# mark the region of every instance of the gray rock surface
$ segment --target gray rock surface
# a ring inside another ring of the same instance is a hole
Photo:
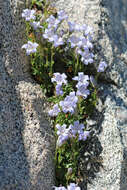
[[[29,74],[29,67],[27,59],[20,47],[27,41],[24,39],[25,29],[24,21],[21,18],[22,9],[25,8],[25,0],[4,0],[6,1],[0,0],[0,190],[49,190],[54,183],[54,166],[53,162],[55,145],[54,138],[50,125],[45,119],[44,115],[44,104],[45,100],[39,85],[36,84],[31,78]]]
[[[58,10],[63,9],[69,14],[70,19],[79,23],[85,23],[94,27],[95,33],[96,48],[98,57],[98,60],[103,58],[108,62],[107,77],[111,78],[117,85],[112,85],[111,82],[105,84],[101,83],[100,98],[101,108],[98,104],[98,113],[102,114],[102,118],[97,115],[97,121],[96,132],[99,140],[103,149],[101,155],[103,159],[103,168],[97,173],[95,178],[92,180],[92,184],[88,183],[82,188],[85,190],[127,190],[127,79],[126,81],[127,75],[127,4],[126,0],[114,0],[116,1],[106,0],[54,0],[53,4]]]

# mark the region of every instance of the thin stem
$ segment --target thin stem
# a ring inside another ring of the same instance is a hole
[[[77,61],[75,65],[75,76],[77,74],[79,65],[79,56],[77,54]]]

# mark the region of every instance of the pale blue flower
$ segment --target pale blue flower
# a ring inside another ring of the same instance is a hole
[[[35,10],[25,9],[24,8],[22,15],[23,19],[24,17],[26,21],[35,20],[36,19],[35,15],[34,15],[36,11]]]
[[[55,34],[53,29],[45,29],[45,31],[43,35],[43,36],[46,40],[47,38],[49,42],[53,42],[56,36],[56,34]]]
[[[33,22],[30,23],[30,25],[35,29],[33,30],[37,30],[39,28],[43,28],[40,24],[40,22],[33,21]]]
[[[62,21],[63,20],[67,20],[68,16],[66,15],[65,11],[62,10],[58,12],[58,20]]]
[[[72,92],[67,96],[66,97],[62,102],[61,100],[59,104],[62,108],[62,110],[64,113],[71,112],[69,113],[73,114],[77,105],[78,99],[76,95],[75,96],[75,92]]]
[[[80,40],[79,37],[73,36],[72,36],[68,39],[68,43],[69,41],[71,45],[71,48],[73,48],[77,46]]]
[[[53,117],[56,117],[61,110],[60,109],[58,105],[58,103],[54,105],[52,110],[49,111],[48,114]]]
[[[57,84],[56,87],[56,95],[63,95],[62,85],[61,84]]]
[[[23,45],[22,48],[22,49],[26,49],[26,54],[29,55],[32,53],[35,53],[37,50],[38,44],[36,42],[34,43],[30,41],[28,41],[28,43]]]
[[[88,80],[89,82],[89,76],[88,75],[84,75],[84,73],[82,72],[78,72],[78,76],[76,76],[73,78],[72,79],[77,81],[79,82],[77,83],[81,85],[81,83],[87,87],[89,84]]]
[[[67,78],[66,74],[62,73],[64,74],[61,74],[57,72],[58,73],[54,73],[53,76],[54,77],[50,79],[52,80],[50,81],[55,82],[60,85],[64,84],[68,84],[67,83],[66,77]]]
[[[67,132],[66,129],[67,129],[67,125],[65,124],[64,123],[61,127],[58,123],[56,126],[57,130],[57,135],[60,135],[58,136],[62,135]]]
[[[107,67],[107,65],[105,61],[104,61],[100,62],[100,63],[98,67],[97,72],[104,72],[104,71]]]
[[[55,35],[53,41],[54,41],[54,45],[53,43],[54,47],[57,47],[64,44],[63,38],[59,37],[57,36],[59,35]]]
[[[67,186],[67,190],[81,190],[79,186],[78,187],[75,183],[71,183],[69,184],[71,185]]]
[[[72,21],[73,22],[68,21],[69,30],[70,32],[77,31],[79,32],[82,31],[82,27],[78,24]]]
[[[84,128],[84,124],[80,124],[79,121],[75,121],[73,125],[71,124],[69,127],[70,134],[71,134],[73,138],[74,136],[75,138],[76,134],[80,134],[83,130]]]
[[[78,96],[82,96],[85,100],[89,94],[90,96],[90,92],[87,88],[86,90],[86,85],[78,83],[77,86],[76,84],[77,90],[76,95]]]
[[[89,131],[84,131],[80,133],[79,136],[79,140],[83,140],[84,141],[89,137],[90,133]]]
[[[49,29],[54,28],[56,30],[60,22],[61,21],[57,19],[52,15],[46,20],[48,23],[48,27]]]

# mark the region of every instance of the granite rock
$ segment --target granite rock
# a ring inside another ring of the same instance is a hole
[[[24,21],[21,17],[21,13],[25,6],[26,0],[5,0],[7,1],[0,0],[0,190],[49,190],[54,184],[54,157],[55,143],[53,133],[50,125],[45,118],[44,107],[45,98],[39,85],[30,77],[29,66],[27,58],[21,49],[21,47],[27,40],[25,37],[25,28]]]
[[[101,81],[100,85],[99,96],[101,104],[101,108],[98,104],[97,108],[98,112],[96,112],[96,124],[92,125],[99,141],[102,147],[102,152],[101,150],[100,155],[103,159],[102,165],[104,166],[100,169],[92,179],[92,183],[87,182],[82,185],[82,189],[86,190],[127,190],[127,79],[127,28],[127,5],[126,0],[117,0],[113,1],[107,0],[65,0],[54,0],[52,4],[54,6],[59,10],[63,9],[66,11],[70,19],[77,22],[82,24],[84,23],[89,25],[93,27],[95,32],[94,38],[97,57],[97,63],[102,59],[106,60],[108,64],[108,68],[106,74],[106,81]]]

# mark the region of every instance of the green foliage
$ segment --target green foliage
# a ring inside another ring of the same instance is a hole
[[[71,92],[76,90],[75,83],[72,79],[79,72],[83,72],[90,75],[92,74],[88,66],[82,65],[81,61],[80,56],[75,56],[75,52],[70,48],[65,52],[65,46],[61,47],[54,48],[51,43],[50,43],[45,40],[41,41],[39,35],[39,31],[34,32],[30,25],[31,24],[26,23],[26,28],[28,39],[34,42],[38,42],[39,46],[37,52],[30,57],[31,73],[34,78],[40,85],[43,91],[48,97],[48,102],[54,104],[58,103],[66,97]],[[55,161],[56,169],[56,185],[66,185],[70,182],[77,182],[81,180],[81,177],[79,167],[80,149],[84,148],[84,142],[78,142],[78,135],[76,138],[67,140],[61,147],[56,147]],[[53,118],[53,122],[55,131],[56,139],[58,138],[56,132],[55,125],[58,124],[62,125],[65,124],[68,126],[78,120],[82,123],[86,125],[86,119],[91,116],[96,105],[97,101],[97,89],[90,84],[89,89],[91,93],[87,99],[83,99],[83,97],[79,97],[77,109],[75,114],[68,113],[66,114],[61,111],[57,116]],[[55,91],[55,87],[51,82],[51,78],[54,72],[65,73],[68,78],[68,84],[63,86],[63,96],[56,96]],[[50,9],[49,5],[43,0],[32,0],[32,4],[31,6],[43,12],[36,12],[38,21],[44,13],[45,18],[53,12],[54,10]],[[43,19],[42,25],[44,29],[47,28],[47,23]],[[68,168],[72,168],[72,174],[68,173]]]

